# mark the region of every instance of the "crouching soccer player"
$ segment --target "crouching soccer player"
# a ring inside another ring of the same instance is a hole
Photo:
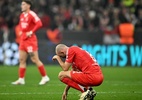
[[[100,67],[97,62],[87,51],[83,50],[80,48],[76,46],[73,46],[69,47],[63,44],[58,44],[55,50],[56,54],[57,55],[53,56],[52,60],[57,60],[61,67],[63,71],[60,72],[58,77],[59,77],[60,80],[67,85],[64,90],[62,97],[62,100],[67,100],[67,96],[69,88],[71,87],[82,92],[82,94],[80,98],[80,100],[93,100],[96,95],[95,89],[94,91],[92,87],[93,86],[99,86],[103,81],[103,75]],[[63,62],[61,58],[66,58],[65,62]],[[72,69],[70,72],[69,69],[72,64]]]

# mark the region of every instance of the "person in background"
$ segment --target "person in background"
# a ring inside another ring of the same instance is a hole
[[[19,70],[19,79],[16,81],[11,83],[14,85],[18,85],[19,84],[24,85],[25,83],[25,78],[24,80],[26,69],[26,62],[28,55],[29,55],[33,63],[35,63],[38,68],[40,73],[42,77],[41,82],[40,80],[39,85],[43,85],[47,83],[50,80],[46,73],[46,71],[44,67],[44,65],[40,60],[38,54],[38,49],[37,38],[35,34],[35,33],[42,25],[41,21],[37,15],[36,14],[36,13],[31,10],[32,4],[33,3],[29,0],[23,0],[21,4],[22,14],[20,16],[20,21],[19,23],[21,32],[20,33],[21,35],[19,47],[19,55],[20,59]]]

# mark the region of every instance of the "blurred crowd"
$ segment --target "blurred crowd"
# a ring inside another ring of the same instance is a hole
[[[68,30],[78,30],[76,31],[83,30],[92,30],[99,29],[103,30],[106,34],[111,34],[118,33],[118,26],[122,23],[131,23],[136,27],[141,27],[142,25],[142,0],[30,0],[33,1],[33,5],[32,10],[36,12],[41,19],[43,24],[43,28],[47,29],[51,29]],[[9,33],[8,32],[8,30],[13,28],[17,25],[19,20],[19,16],[21,12],[21,1],[23,0],[0,0],[0,31],[2,31],[5,33]],[[7,34],[5,34],[3,37],[6,42],[6,40]],[[109,41],[110,39],[106,37],[106,40]],[[114,38],[116,41],[117,39]]]
[[[123,39],[120,38],[119,29],[120,24],[126,23],[130,23],[131,24],[136,28],[141,28],[142,26],[142,0],[30,0],[33,1],[33,5],[32,10],[40,17],[43,24],[43,28],[47,29],[48,34],[48,38],[52,38],[53,36],[52,42],[58,43],[62,36],[58,35],[59,32],[63,30],[76,30],[74,31],[86,30],[91,31],[100,29],[104,33],[103,36],[103,43],[105,44],[109,44],[122,43]],[[19,16],[21,13],[21,4],[22,0],[0,0],[0,45],[2,41],[3,42],[7,44],[8,38],[11,29],[15,31],[19,29],[15,27],[18,25],[19,20]],[[133,42],[133,32],[129,39],[127,38],[125,39],[126,43],[132,44]],[[15,43],[14,46],[10,46],[14,48],[15,56],[17,53],[17,51],[15,52]],[[16,60],[17,63],[18,62],[18,58],[14,58],[14,65]],[[125,30],[130,28],[124,28],[124,31],[128,33],[130,31]],[[53,32],[58,34],[57,35],[57,39],[56,40],[56,35],[52,34]],[[3,53],[1,47],[0,48],[0,54],[2,54]],[[0,63],[4,57],[0,56]],[[7,65],[7,63],[11,60],[5,60]],[[10,55],[10,54],[6,52],[5,54]],[[132,26],[132,32],[134,28]],[[18,38],[19,40],[19,36],[17,36]]]
[[[113,28],[121,23],[128,22],[132,23],[133,24],[137,27],[141,27],[142,25],[142,0],[32,0],[33,2],[33,9],[40,17],[43,23],[43,28],[59,28],[62,30],[80,30],[85,29],[92,30],[98,28],[104,28],[106,27]],[[0,0],[0,28],[2,29],[9,28],[13,28],[18,23],[19,19],[19,15],[21,12],[21,7],[20,9],[21,1],[23,0]]]

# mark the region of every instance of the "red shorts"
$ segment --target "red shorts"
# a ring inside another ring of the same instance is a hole
[[[37,41],[27,40],[25,41],[21,41],[19,46],[19,50],[22,50],[28,52],[33,52],[38,50],[38,46]]]
[[[83,86],[96,86],[100,85],[103,81],[103,74],[87,74],[82,72],[72,71],[71,72],[71,79],[77,83]]]

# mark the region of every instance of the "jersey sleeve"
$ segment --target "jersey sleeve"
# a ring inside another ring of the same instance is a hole
[[[41,21],[38,21],[35,25],[33,29],[31,30],[34,34],[42,25]]]
[[[74,58],[75,54],[74,50],[71,48],[69,48],[66,59],[66,62],[71,63],[72,63]]]
[[[40,21],[40,19],[35,12],[31,11],[30,12],[30,13],[32,17],[34,23],[38,23],[36,22]]]
[[[35,24],[34,28],[31,30],[33,33],[37,31],[42,25],[42,23],[40,19],[37,15],[37,14],[32,11],[30,13],[32,16],[33,21]]]

